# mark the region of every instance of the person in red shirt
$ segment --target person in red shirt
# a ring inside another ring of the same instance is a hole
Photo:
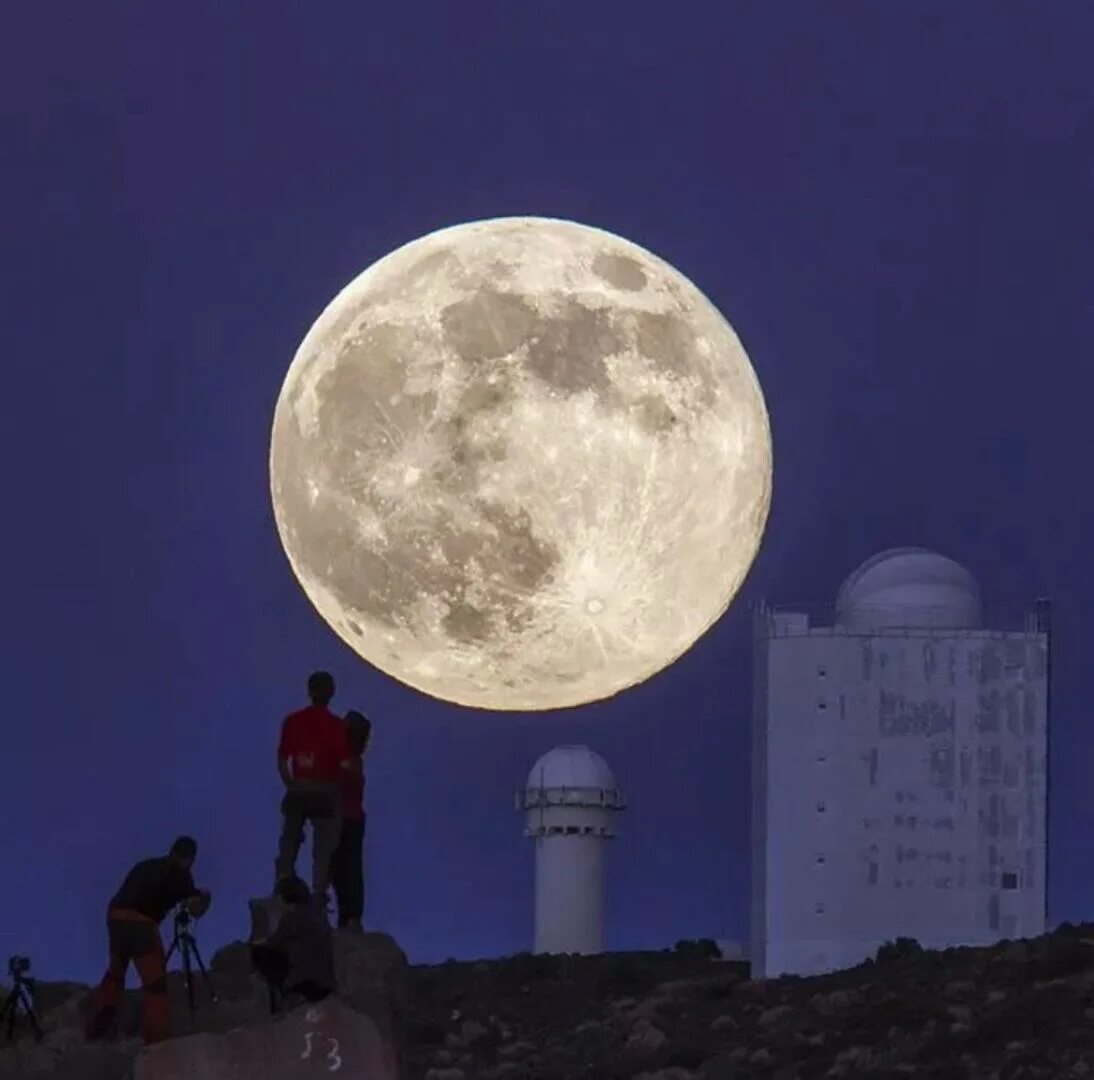
[[[345,723],[328,708],[336,690],[333,677],[328,672],[315,672],[308,679],[309,706],[288,716],[282,724],[278,750],[278,771],[286,789],[281,805],[283,821],[275,870],[275,891],[278,882],[293,876],[306,822],[311,822],[313,846],[312,891],[319,902],[325,897],[330,881],[332,855],[339,843],[341,826],[342,777],[350,762]]]
[[[335,852],[332,867],[332,882],[337,902],[339,928],[361,931],[364,899],[363,860],[363,846],[366,818],[363,802],[364,784],[363,758],[371,738],[371,722],[359,712],[349,711],[346,715],[346,733],[351,754],[350,765],[343,771],[342,792],[342,808],[343,814],[339,844]]]

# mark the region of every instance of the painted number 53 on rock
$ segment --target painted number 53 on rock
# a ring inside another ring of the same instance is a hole
[[[335,1072],[341,1069],[343,1062],[339,1052],[339,1039],[331,1037],[318,1036],[319,1041],[327,1044],[327,1051],[325,1055],[326,1071]],[[316,1039],[316,1033],[308,1031],[304,1035],[305,1045],[300,1057],[301,1061],[313,1058],[322,1060],[323,1051],[313,1045]]]

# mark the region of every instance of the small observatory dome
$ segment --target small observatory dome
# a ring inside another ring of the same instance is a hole
[[[953,560],[922,548],[904,547],[884,551],[867,560],[846,579],[839,591],[836,603],[836,624],[850,629],[907,628],[971,629],[982,626],[982,605],[979,587],[971,573]]]
[[[607,791],[615,791],[615,779],[607,763],[600,755],[583,745],[563,745],[555,748],[542,755],[533,766],[528,777],[526,788],[531,790],[552,789],[599,789]]]
[[[516,794],[516,808],[525,812],[525,836],[535,840],[535,953],[598,954],[603,948],[604,846],[614,835],[611,819],[626,806],[610,769],[602,757],[584,745],[562,745],[543,754],[532,767],[524,789]]]

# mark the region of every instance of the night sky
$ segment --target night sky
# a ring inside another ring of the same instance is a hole
[[[586,742],[605,756],[630,804],[608,857],[607,947],[662,948],[685,936],[748,938],[750,602],[829,602],[847,572],[880,548],[922,543],[969,566],[992,603],[1021,606],[1044,594],[1055,599],[1051,919],[1090,914],[1093,740],[1089,689],[1094,511],[1091,354],[1094,337],[1094,8],[1082,1],[770,3],[636,4],[190,2],[185,5],[7,0],[0,57],[0,325],[3,347],[3,739],[0,745],[0,954],[29,953],[40,977],[96,980],[105,964],[105,905],[130,864],[188,831],[202,844],[196,871],[215,899],[198,932],[205,954],[248,931],[246,899],[270,890],[279,819],[275,748],[281,717],[302,703],[306,674],[323,666],[340,681],[335,707],[366,710],[377,727],[370,759],[367,925],[390,931],[415,963],[502,955],[531,947],[533,848],[511,799],[536,757],[557,743]],[[294,579],[275,530],[268,491],[268,443],[274,403],[294,351],[322,307],[358,272],[402,243],[459,221],[523,213],[568,218],[614,231],[667,259],[711,297],[740,335],[764,388],[775,440],[774,500],[765,540],[745,588],[728,615],[669,670],[608,702],[555,714],[478,713],[426,698],[363,664],[319,619]]]

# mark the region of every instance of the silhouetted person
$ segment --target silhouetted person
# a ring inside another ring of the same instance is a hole
[[[363,759],[371,737],[371,722],[359,712],[349,711],[346,715],[347,738],[350,752],[349,764],[343,770],[342,793],[342,824],[339,844],[335,852],[332,865],[332,881],[337,901],[339,927],[360,932],[364,901],[363,843],[366,823],[366,815],[363,803],[365,781]]]
[[[128,964],[133,962],[141,982],[143,999],[142,1033],[146,1045],[168,1037],[170,1022],[165,953],[158,926],[176,905],[183,904],[198,918],[207,910],[211,900],[210,892],[195,887],[192,872],[198,846],[192,837],[182,836],[174,841],[167,856],[142,860],[132,868],[108,906],[109,967],[95,994],[93,1010],[86,1032],[88,1039],[100,1039],[112,1026],[124,986]]]
[[[331,993],[335,985],[335,973],[332,934],[319,898],[313,898],[304,882],[295,876],[279,880],[276,892],[286,905],[286,909],[273,933],[264,941],[254,943],[251,948],[253,962],[262,976],[279,995],[298,994],[310,1002],[321,1001]]]
[[[281,805],[283,821],[275,870],[275,882],[295,875],[296,860],[302,843],[305,822],[311,822],[313,831],[312,891],[324,902],[330,880],[331,860],[340,838],[341,816],[341,778],[349,755],[344,722],[328,709],[335,692],[334,678],[326,672],[315,672],[308,679],[309,706],[288,716],[282,724],[278,750],[278,770],[286,789]]]

